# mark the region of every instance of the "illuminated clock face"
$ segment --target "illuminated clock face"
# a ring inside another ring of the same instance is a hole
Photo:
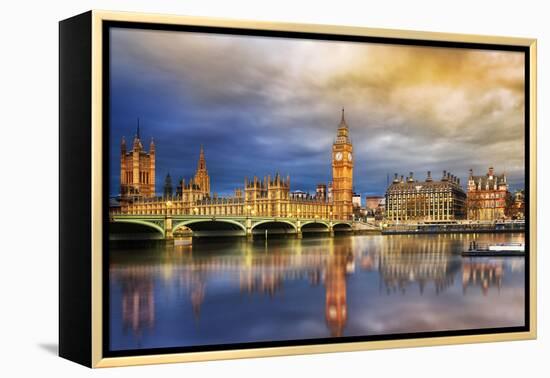
[[[352,154],[348,152],[348,160],[351,161],[352,161]]]
[[[342,160],[343,155],[342,154],[341,152],[337,152],[335,156],[336,161],[338,161]]]

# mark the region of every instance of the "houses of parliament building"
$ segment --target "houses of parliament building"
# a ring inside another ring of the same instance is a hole
[[[338,126],[337,135],[332,147],[332,183],[327,184],[318,184],[315,196],[297,195],[290,191],[290,176],[283,177],[277,173],[272,176],[245,178],[243,187],[236,188],[232,196],[222,197],[212,194],[204,150],[201,146],[195,175],[188,180],[183,179],[178,184],[174,195],[172,189],[171,176],[166,177],[163,196],[157,196],[155,189],[155,145],[151,140],[149,152],[145,151],[140,140],[139,129],[134,139],[132,151],[127,152],[124,138],[121,143],[120,190],[121,205],[119,211],[124,214],[163,214],[170,215],[189,214],[213,216],[256,216],[312,218],[349,220],[353,217],[352,197],[353,193],[353,148],[349,135],[349,129],[342,110],[341,120]]]

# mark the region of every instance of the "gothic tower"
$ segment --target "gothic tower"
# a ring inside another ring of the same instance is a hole
[[[353,186],[353,147],[349,135],[349,130],[344,117],[344,109],[342,109],[342,114],[341,121],[338,127],[337,137],[333,145],[332,152],[332,174],[333,178],[332,185],[332,197],[334,206],[333,211],[333,217],[337,219],[351,219],[353,212],[352,204]]]
[[[137,129],[133,142],[131,151],[127,152],[126,142],[123,137],[121,142],[120,171],[120,195],[123,200],[146,197],[155,197],[155,146],[153,140],[151,139],[149,152],[145,151],[140,138],[139,119]]]
[[[165,198],[171,198],[173,195],[173,189],[171,177],[169,173],[168,173],[165,178],[163,193],[163,194]]]
[[[210,197],[210,180],[206,166],[206,164],[203,146],[201,144],[200,150],[200,154],[196,173],[194,178],[194,182],[199,186],[200,190],[205,196]]]

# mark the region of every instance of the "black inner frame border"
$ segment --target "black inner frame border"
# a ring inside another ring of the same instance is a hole
[[[103,229],[102,252],[102,317],[103,321],[102,338],[102,357],[118,357],[230,350],[313,345],[409,339],[496,334],[530,331],[530,205],[530,112],[531,108],[530,87],[530,46],[509,45],[397,38],[286,31],[205,26],[162,24],[156,23],[115,21],[102,21],[102,73],[102,104],[103,108],[102,121],[102,141],[103,151],[102,162],[103,216],[102,225]],[[525,243],[527,250],[525,257],[525,294],[525,326],[422,332],[306,339],[190,346],[119,350],[110,350],[109,247],[109,191],[110,171],[109,167],[110,147],[110,40],[110,28],[171,31],[258,37],[267,37],[332,41],[374,43],[380,44],[486,50],[523,52],[525,72],[524,81],[524,125],[525,183],[524,187],[525,203]]]

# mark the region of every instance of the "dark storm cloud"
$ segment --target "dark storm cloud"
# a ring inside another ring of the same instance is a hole
[[[330,151],[339,121],[341,107],[345,106],[355,153],[354,184],[357,192],[383,194],[388,174],[413,172],[422,179],[428,169],[438,176],[444,168],[465,179],[470,167],[480,174],[493,164],[499,173],[505,169],[514,187],[522,187],[524,174],[523,131],[523,61],[520,53],[278,39],[168,32],[115,29],[111,35],[112,174],[111,195],[118,192],[118,142],[124,134],[130,140],[135,132],[136,118],[140,116],[144,138],[154,137],[157,148],[157,191],[161,191],[164,177],[169,170],[174,179],[193,176],[200,146],[204,145],[213,191],[226,194],[243,184],[244,176],[275,174],[291,175],[291,189],[313,190],[317,183],[331,180]]]

